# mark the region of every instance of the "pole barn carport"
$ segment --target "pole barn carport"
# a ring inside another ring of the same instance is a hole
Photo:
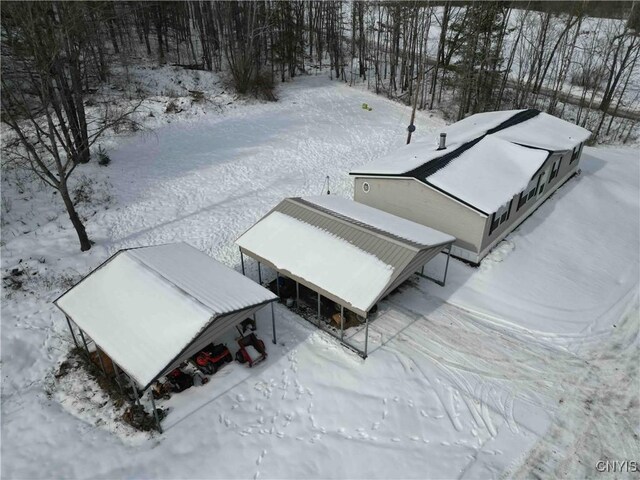
[[[75,343],[79,346],[72,324],[77,325],[85,351],[89,352],[85,334],[109,357],[116,373],[121,369],[143,392],[156,380],[171,371],[229,329],[235,326],[278,298],[273,293],[186,243],[175,243],[163,245],[137,248],[119,251],[59,298],[53,302],[65,315]],[[273,342],[276,341],[275,322],[271,306]],[[100,365],[106,375],[102,357],[98,351]]]
[[[280,297],[280,274],[295,281],[296,301],[299,301],[299,289],[301,285],[317,293],[317,326],[321,327],[321,295],[340,306],[340,335],[327,331],[364,358],[367,358],[369,313],[380,299],[385,297],[415,273],[422,274],[423,266],[443,250],[447,250],[447,262],[442,280],[431,279],[443,286],[446,278],[450,248],[455,238],[447,234],[356,202],[337,196],[286,198],[235,241],[239,248],[244,274],[244,254],[258,261],[258,277],[262,281],[261,265],[266,265],[276,271],[276,289]],[[364,349],[358,348],[344,339],[344,308],[364,318],[365,338]]]

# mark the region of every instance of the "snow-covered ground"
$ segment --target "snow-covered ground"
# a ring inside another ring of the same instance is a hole
[[[107,168],[91,164],[82,169],[102,203],[82,206],[95,247],[83,255],[55,196],[43,189],[32,198],[18,192],[26,180],[3,179],[3,203],[10,198],[10,209],[3,209],[2,272],[22,268],[22,289],[3,291],[2,309],[2,478],[465,478],[595,476],[597,460],[636,460],[640,430],[638,392],[639,163],[637,149],[585,148],[581,175],[572,179],[475,269],[452,260],[446,288],[415,277],[382,304],[371,326],[371,355],[364,361],[281,305],[276,306],[278,345],[267,344],[269,359],[252,369],[232,363],[205,385],[173,397],[164,435],[136,435],[110,417],[111,406],[79,372],[57,382],[52,375],[72,345],[63,316],[50,303],[71,283],[122,247],[184,241],[239,269],[239,255],[232,242],[285,196],[318,195],[328,174],[332,193],[351,196],[350,169],[404,145],[409,108],[320,76],[299,79],[280,88],[278,103],[187,104],[182,114],[163,114],[170,97],[157,99],[151,132],[104,140],[113,161]],[[436,133],[445,122],[419,111],[416,138]],[[267,316],[259,317],[259,331],[265,340],[270,336]],[[428,267],[435,276],[443,266],[440,258]],[[356,342],[362,332],[348,332]]]

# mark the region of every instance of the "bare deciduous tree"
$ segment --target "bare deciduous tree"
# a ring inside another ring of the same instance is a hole
[[[12,3],[8,2],[3,6],[2,27],[2,55],[11,61],[3,61],[2,90],[2,121],[9,126],[15,137],[16,142],[6,142],[4,147],[5,161],[12,161],[36,174],[43,182],[59,192],[71,221],[77,233],[82,251],[90,250],[91,243],[69,192],[68,181],[78,166],[89,161],[91,147],[104,131],[120,123],[135,110],[135,106],[125,111],[111,112],[99,120],[86,118],[81,78],[87,65],[85,48],[89,32],[84,21],[85,5],[76,3],[29,2]]]

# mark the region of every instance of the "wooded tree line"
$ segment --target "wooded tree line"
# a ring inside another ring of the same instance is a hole
[[[396,2],[286,1],[215,2],[197,1],[175,2],[85,2],[72,7],[84,27],[81,61],[92,66],[83,68],[83,89],[90,89],[92,85],[107,78],[110,65],[120,57],[146,57],[160,64],[170,63],[216,71],[229,69],[239,93],[266,91],[276,82],[328,67],[332,76],[349,82],[365,81],[377,92],[412,104],[416,89],[420,89],[419,108],[444,108],[455,120],[486,109],[538,107],[563,116],[565,103],[579,105],[579,124],[590,119],[586,110],[601,110],[603,119],[633,109],[628,89],[639,89],[632,75],[637,67],[640,39],[631,22],[594,19],[585,27],[585,12],[592,9],[588,1],[564,2],[563,14],[555,8],[544,11],[544,2],[534,2],[538,11],[521,9],[526,3],[497,1],[473,2],[441,2],[415,1]],[[633,3],[628,3],[627,17],[638,19]],[[603,126],[596,124],[597,135]]]
[[[2,2],[2,119],[15,133],[13,154],[62,195],[84,251],[91,246],[70,198],[66,182],[77,165],[89,161],[92,146],[104,130],[124,121],[136,107],[135,102],[123,109],[106,111],[99,119],[87,119],[82,96],[108,81],[113,66],[135,62],[180,65],[186,68],[229,72],[237,92],[273,98],[273,85],[301,74],[328,72],[331,77],[351,84],[364,83],[375,92],[423,109],[440,109],[453,120],[481,111],[515,108],[538,108],[592,129],[596,135],[626,141],[633,132],[639,117],[640,77],[638,70],[640,16],[635,3],[620,3],[628,21],[586,17],[589,2],[567,2],[562,12],[544,7],[544,2],[536,2],[536,10],[502,1],[469,2],[437,1],[370,2],[366,1],[212,1],[188,1]]]

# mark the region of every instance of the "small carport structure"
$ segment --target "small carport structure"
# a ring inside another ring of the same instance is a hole
[[[295,281],[297,303],[300,285],[317,293],[317,325],[321,327],[321,297],[327,298],[340,306],[340,334],[330,333],[363,357],[367,356],[369,314],[379,300],[385,297],[415,273],[423,272],[424,265],[445,249],[447,258],[443,279],[437,283],[444,286],[448,265],[449,253],[455,238],[447,234],[345,198],[334,196],[313,197],[285,199],[242,235],[236,242],[240,249],[242,267],[245,272],[244,255],[249,256],[258,262],[258,277],[262,284],[261,265],[266,265],[276,271],[276,285],[279,289],[281,274]],[[363,350],[349,343],[344,338],[345,308],[364,318],[365,340]]]
[[[54,302],[65,315],[76,346],[80,346],[72,324],[78,327],[82,343],[88,355],[87,335],[108,357],[118,378],[120,370],[143,392],[156,380],[174,369],[225,332],[270,303],[274,344],[276,339],[272,302],[278,299],[273,293],[186,243],[174,243],[162,245],[120,250]],[[106,376],[107,374],[102,356],[99,351],[97,357]]]

